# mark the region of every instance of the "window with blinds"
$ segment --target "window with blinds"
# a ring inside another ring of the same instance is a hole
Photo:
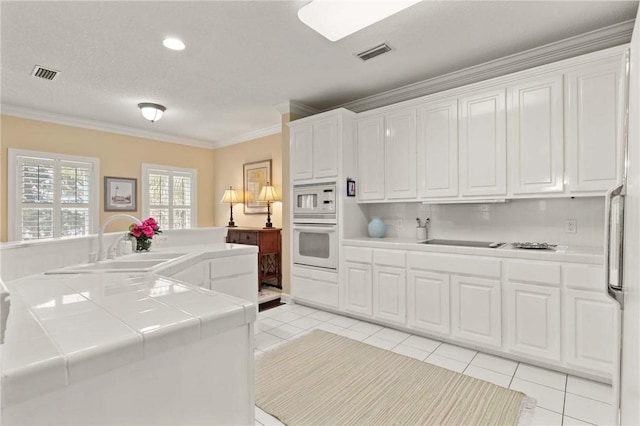
[[[86,235],[94,232],[97,218],[97,188],[98,160],[93,158],[75,157],[63,155],[9,149],[9,161],[10,191],[9,197],[10,211],[10,240],[30,240],[60,237]]]
[[[196,210],[195,199],[196,170],[143,164],[143,207],[145,214],[156,219],[162,229],[184,229],[195,227],[195,214]]]

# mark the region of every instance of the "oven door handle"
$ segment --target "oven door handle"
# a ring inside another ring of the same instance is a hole
[[[322,232],[326,232],[327,230],[334,229],[335,231],[336,225],[334,224],[314,224],[310,225],[302,224],[294,224],[293,227],[294,230],[317,231]]]

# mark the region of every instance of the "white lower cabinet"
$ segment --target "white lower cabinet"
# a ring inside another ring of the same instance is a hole
[[[373,293],[374,307],[373,312],[374,318],[400,325],[406,325],[406,276],[404,268],[374,265],[373,270]]]
[[[604,293],[568,289],[565,296],[564,311],[564,329],[566,362],[568,366],[587,370],[591,372],[613,374],[614,358],[617,352],[618,314],[616,306]]]
[[[348,312],[370,316],[372,315],[372,288],[371,284],[372,278],[372,268],[370,264],[357,263],[351,262],[345,262],[345,309]]]
[[[519,283],[508,283],[506,292],[507,322],[506,321],[508,347],[510,351],[549,360],[560,361],[560,289]]]
[[[499,280],[453,275],[451,279],[451,297],[452,335],[463,340],[495,347],[500,347],[502,343],[501,324],[501,285]]]
[[[295,300],[311,303],[315,305],[338,309],[340,298],[337,272],[330,270],[318,270],[318,268],[313,268],[301,266],[293,266],[291,270],[292,287],[292,295]]]
[[[409,250],[343,246],[344,259],[342,266],[343,311],[390,326],[422,333],[479,349],[485,348],[493,352],[543,366],[556,366],[572,373],[611,380],[617,348],[615,337],[619,330],[618,306],[603,293],[604,266],[549,261],[424,252]]]
[[[426,332],[431,332],[446,335],[450,334],[450,282],[449,275],[440,273],[410,269],[407,275],[407,303],[408,325],[410,328]]]
[[[561,334],[561,265],[557,263],[511,260],[504,262],[505,280],[504,289],[506,312],[506,347],[511,352],[531,356],[539,359],[557,362],[561,360],[561,347],[560,342]]]

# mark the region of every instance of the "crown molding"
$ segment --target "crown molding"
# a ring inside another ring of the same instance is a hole
[[[213,142],[203,140],[187,138],[155,132],[147,131],[103,122],[84,119],[68,116],[61,114],[34,110],[12,105],[2,104],[0,107],[0,113],[4,115],[47,122],[64,125],[88,129],[112,133],[154,140],[171,143],[191,146],[200,148],[213,149]]]
[[[613,25],[528,50],[436,77],[332,107],[331,109],[342,107],[357,112],[362,112],[470,84],[558,61],[627,43],[630,41],[635,20],[630,20]]]
[[[276,125],[254,131],[235,137],[228,139],[212,143],[211,146],[215,149],[237,144],[245,142],[274,134],[281,133],[282,129],[281,123]]]
[[[296,101],[288,100],[273,106],[281,114],[285,114],[289,113],[304,117],[317,114],[323,111],[311,107]]]

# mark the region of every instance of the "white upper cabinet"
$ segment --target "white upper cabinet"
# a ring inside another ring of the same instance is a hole
[[[414,199],[416,195],[416,109],[409,109],[386,115],[385,116],[385,190],[387,199]]]
[[[353,156],[344,154],[345,150],[353,150],[353,124],[352,117],[356,114],[345,109],[338,109],[290,122],[290,162],[291,180],[296,184],[332,180],[337,180],[341,172],[352,168]]]
[[[303,127],[295,128],[291,130],[290,138],[291,142],[291,176],[292,180],[298,180],[311,179],[313,176],[313,165],[312,161],[313,157],[313,135],[312,126],[305,126]]]
[[[505,89],[497,89],[473,94],[462,98],[460,102],[460,195],[465,196],[506,196],[506,120]]]
[[[515,195],[522,194],[537,194],[563,191],[564,161],[563,150],[563,82],[562,75],[555,75],[544,78],[535,79],[513,86],[509,89],[510,101],[508,114],[510,127],[509,138],[510,192]]]
[[[425,198],[454,197],[458,195],[458,106],[457,99],[431,103],[419,107],[417,111],[417,175],[418,197]]]
[[[338,151],[339,147],[338,134],[338,118],[332,118],[313,124],[313,178],[334,177],[338,175]]]
[[[381,115],[358,121],[357,128],[357,138],[359,186],[357,193],[358,199],[364,201],[379,200],[383,200],[385,196],[384,190],[385,185],[384,172],[385,141],[384,134],[384,117]]]
[[[609,61],[596,65],[592,64],[575,69],[568,73],[567,83],[567,146],[569,189],[571,193],[595,191],[602,193],[615,184],[619,170],[619,155],[618,112],[620,72],[618,61]]]

